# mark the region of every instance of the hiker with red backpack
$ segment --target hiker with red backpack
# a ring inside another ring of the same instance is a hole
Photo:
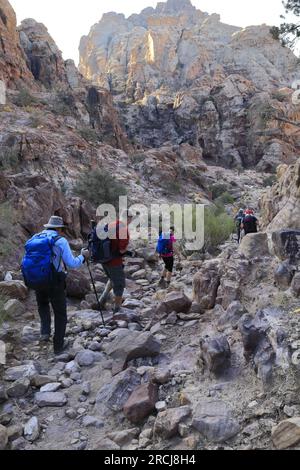
[[[245,215],[242,221],[241,225],[241,229],[244,230],[245,236],[251,233],[257,233],[258,231],[258,219],[255,217],[254,212],[252,209],[248,209],[245,211]]]
[[[170,285],[173,272],[174,264],[174,246],[173,246],[176,241],[174,234],[175,230],[174,227],[171,227],[169,233],[161,233],[158,241],[156,250],[160,257],[163,261],[165,266],[163,271],[159,282],[159,286],[164,287],[169,287]]]
[[[41,334],[40,338],[41,342],[49,342],[51,334],[51,322],[50,303],[53,309],[54,315],[55,330],[53,339],[54,353],[59,355],[68,347],[68,343],[64,340],[66,331],[67,319],[66,290],[66,284],[67,268],[74,269],[81,267],[89,258],[89,250],[83,249],[78,257],[74,257],[68,242],[64,236],[64,230],[65,226],[62,218],[57,216],[52,216],[49,221],[44,227],[44,231],[33,236],[25,245],[25,256],[22,262],[22,271],[25,283],[30,288],[35,290],[41,324]]]
[[[113,314],[118,313],[123,303],[123,295],[126,285],[126,280],[124,268],[124,255],[132,256],[132,253],[127,250],[129,245],[130,237],[128,228],[133,219],[133,215],[127,210],[122,213],[121,219],[102,227],[104,233],[107,233],[107,238],[97,236],[98,228],[93,231],[91,237],[90,249],[92,253],[92,260],[97,263],[100,263],[108,279],[105,289],[100,299],[100,307],[104,309],[111,290],[113,290],[115,297],[115,302]]]

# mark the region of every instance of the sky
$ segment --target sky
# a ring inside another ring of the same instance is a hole
[[[127,17],[134,13],[138,13],[143,9],[150,6],[156,7],[158,0],[9,0],[17,15],[18,25],[24,18],[33,18],[37,21],[44,23],[53,38],[62,52],[65,60],[71,58],[78,64],[78,48],[80,39],[83,35],[87,35],[91,27],[101,19],[103,13],[111,11],[122,13]],[[251,25],[266,23],[270,25],[279,25],[281,21],[279,16],[285,12],[281,0],[191,0],[194,6],[203,11],[210,13],[220,13],[222,22],[243,27]]]

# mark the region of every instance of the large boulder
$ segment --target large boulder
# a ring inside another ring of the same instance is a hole
[[[68,399],[65,393],[61,392],[37,392],[35,395],[35,403],[40,407],[61,407],[67,404]]]
[[[105,353],[115,360],[120,370],[124,369],[128,361],[142,357],[153,357],[159,355],[161,344],[151,333],[124,330],[126,331],[122,331],[122,335],[118,335],[109,343],[104,347]]]
[[[149,416],[154,409],[155,411],[155,405],[158,400],[158,385],[151,383],[144,384],[134,390],[127,401],[124,406],[123,411],[125,415],[128,420],[135,424],[139,423]]]
[[[208,310],[214,308],[216,302],[217,294],[220,283],[219,267],[220,267],[218,260],[211,260],[204,263],[199,272],[194,276],[193,283],[193,287],[194,299],[201,309]]]
[[[272,240],[272,248],[274,253],[279,259],[283,261],[288,260],[293,263],[300,260],[300,230],[283,230],[281,231],[273,232],[271,240]]]
[[[247,235],[243,238],[238,250],[240,254],[244,255],[247,259],[259,258],[263,257],[270,256],[268,244],[268,235],[265,233],[253,233]]]
[[[182,292],[172,292],[168,294],[167,294],[164,300],[158,308],[159,312],[164,312],[168,314],[173,313],[171,312],[184,313],[188,313],[192,305],[192,301]]]
[[[115,376],[112,381],[103,386],[98,392],[96,400],[97,406],[101,406],[104,405],[108,408],[113,411],[121,411],[132,393],[141,383],[141,377],[134,368],[129,368]]]
[[[223,442],[235,436],[240,430],[239,424],[233,416],[231,410],[226,403],[216,400],[208,400],[202,402],[197,405],[194,411],[192,425],[198,431],[209,441],[217,443]]]
[[[28,295],[28,290],[24,283],[21,281],[2,281],[4,282],[0,282],[0,294],[4,296],[6,296],[10,299],[26,300],[26,299]]]
[[[217,375],[221,374],[228,368],[230,361],[231,356],[231,352],[229,344],[227,338],[224,336],[218,336],[220,337],[200,339],[200,344],[200,357],[204,363],[205,367],[211,372]]]
[[[69,271],[66,281],[67,289],[67,293],[68,297],[75,298],[80,300],[84,299],[87,294],[89,293],[91,289],[89,280],[83,272],[79,271]]]

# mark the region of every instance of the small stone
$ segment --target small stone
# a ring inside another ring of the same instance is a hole
[[[37,392],[35,395],[35,400],[36,404],[40,407],[60,407],[64,406],[67,402],[67,398],[65,394],[61,392]]]
[[[56,378],[52,376],[52,377],[45,375],[36,375],[31,378],[31,386],[33,386],[39,388],[49,383],[54,383],[56,380]]]
[[[93,342],[89,345],[89,349],[92,351],[101,351],[102,347],[102,346],[99,342],[95,341]]]
[[[76,419],[77,415],[77,414],[76,410],[72,408],[68,408],[65,412],[65,415],[70,419]]]
[[[80,372],[80,367],[78,363],[73,360],[74,361],[71,361],[65,365],[65,372],[67,375],[71,375],[73,373]]]
[[[56,382],[54,383],[49,383],[40,388],[40,392],[55,392],[61,388],[61,383]]]
[[[85,427],[95,427],[98,429],[104,427],[104,423],[96,418],[92,416],[84,416],[82,420],[82,425]]]
[[[11,446],[11,450],[24,450],[27,444],[27,441],[22,437],[20,437],[15,440],[12,441]]]
[[[286,405],[283,410],[285,414],[289,417],[293,417],[297,412],[298,411],[294,408]]]
[[[93,351],[86,350],[84,351],[78,352],[75,359],[79,365],[80,366],[88,367],[94,364],[95,360],[95,357]]]
[[[30,384],[30,379],[26,377],[19,379],[12,384],[7,388],[7,395],[12,398],[19,398],[25,395],[27,392],[29,388]]]
[[[90,394],[91,390],[91,386],[90,382],[84,382],[82,386],[82,394],[86,396],[88,396]]]
[[[61,382],[62,389],[63,388],[65,388],[66,389],[72,386],[73,384],[73,382],[71,378],[65,378],[67,379],[63,379]]]
[[[37,417],[33,417],[25,424],[24,431],[24,436],[28,441],[33,442],[38,439],[40,431],[40,427],[39,425],[38,418]]]
[[[3,308],[4,311],[7,316],[12,319],[25,313],[25,306],[19,300],[15,299],[11,299],[6,302]]]
[[[154,382],[162,385],[168,383],[171,379],[171,373],[169,369],[157,369],[154,374],[153,378]]]
[[[155,404],[155,409],[156,407],[157,412],[165,411],[167,409],[167,405],[165,401],[160,401]]]

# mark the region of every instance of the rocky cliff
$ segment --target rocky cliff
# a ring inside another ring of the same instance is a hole
[[[14,87],[25,83],[31,86],[34,86],[34,81],[31,73],[26,64],[26,60],[24,52],[20,45],[20,40],[16,26],[16,15],[10,4],[7,0],[1,0],[0,5],[0,80],[2,80],[9,86]]]
[[[168,141],[174,144],[188,143],[201,149],[206,160],[228,166],[253,166],[260,162],[267,169],[270,165],[270,154],[276,154],[276,160],[295,159],[295,148],[287,146],[276,133],[263,139],[253,132],[253,122],[257,122],[272,100],[276,107],[281,105],[276,94],[281,87],[290,87],[297,70],[297,60],[291,51],[283,47],[271,36],[268,25],[250,27],[243,29],[221,23],[218,14],[209,15],[196,9],[189,0],[168,1],[157,5],[156,9],[148,8],[128,18],[121,14],[109,13],[104,15],[100,22],[93,26],[88,36],[83,37],[80,44],[80,70],[85,77],[111,91],[119,108],[128,134],[136,143],[150,147],[163,145]],[[257,99],[261,104],[257,109]]]

